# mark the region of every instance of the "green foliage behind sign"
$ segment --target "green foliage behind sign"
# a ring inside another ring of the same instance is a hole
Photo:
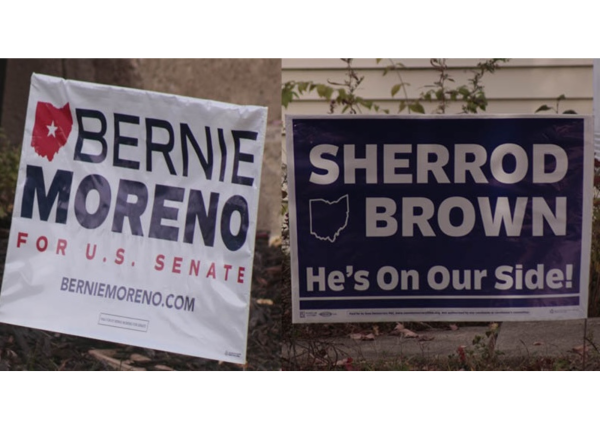
[[[383,69],[383,76],[394,74],[399,82],[391,87],[390,92],[392,99],[400,93],[397,113],[426,113],[424,104],[432,104],[434,107],[431,113],[446,113],[451,102],[460,102],[462,113],[477,113],[481,111],[485,111],[488,104],[482,80],[486,74],[492,74],[502,65],[510,60],[495,58],[481,61],[468,70],[471,75],[466,84],[456,86],[454,78],[450,74],[446,59],[430,59],[430,65],[437,73],[437,79],[431,84],[424,86],[418,98],[412,99],[408,96],[407,89],[411,84],[403,79],[402,72],[406,67],[401,63],[388,59],[384,61],[388,63]],[[353,59],[341,59],[346,65],[346,77],[343,82],[336,82],[328,80],[326,84],[309,81],[292,81],[284,82],[282,86],[282,104],[285,108],[292,102],[304,94],[316,91],[318,97],[329,102],[330,108],[330,113],[361,113],[362,109],[385,113],[391,113],[389,109],[384,109],[376,103],[356,95],[358,87],[363,83],[364,77],[359,75],[353,64]],[[378,58],[375,63],[380,64],[383,60]]]
[[[16,184],[17,180],[20,156],[20,149],[9,143],[2,129],[0,129],[0,226],[6,227],[10,224],[13,208]]]

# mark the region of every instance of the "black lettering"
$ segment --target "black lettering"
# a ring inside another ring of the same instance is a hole
[[[171,124],[167,121],[158,119],[146,118],[146,171],[152,171],[152,152],[158,152],[162,153],[168,168],[171,175],[177,175],[172,161],[169,154],[174,149],[174,132]],[[167,131],[168,135],[168,141],[165,143],[161,143],[153,141],[153,128],[161,128]]]
[[[114,166],[139,170],[140,163],[138,161],[128,160],[120,158],[120,145],[137,146],[138,144],[138,139],[132,137],[122,136],[120,126],[121,123],[126,123],[139,125],[140,121],[139,117],[129,115],[114,113],[114,145],[113,164]]]
[[[125,216],[128,218],[131,231],[133,235],[142,236],[144,235],[141,221],[141,217],[147,207],[148,199],[148,190],[144,183],[122,179],[119,181],[119,187],[117,195],[113,220],[112,231],[122,233]],[[128,196],[136,196],[136,202],[128,202]]]
[[[235,251],[242,247],[246,240],[247,233],[249,222],[248,205],[245,199],[237,194],[228,199],[223,208],[221,220],[221,235],[224,243],[227,248],[232,251]],[[238,212],[240,215],[240,228],[235,236],[231,231],[231,219],[234,212]]]
[[[219,128],[218,131],[219,144],[221,152],[221,161],[219,181],[223,182],[225,177],[226,164],[227,156],[227,152],[226,143],[224,138],[223,129]]]
[[[106,158],[107,152],[107,143],[104,138],[107,128],[107,124],[105,116],[99,111],[84,109],[76,109],[76,113],[78,125],[78,135],[75,149],[74,160],[93,163],[101,163]],[[99,142],[101,146],[100,154],[91,154],[82,152],[84,140],[90,140]],[[100,131],[95,132],[84,129],[84,118],[88,118],[97,119],[100,123]]]
[[[182,152],[183,172],[184,177],[188,177],[188,154],[187,141],[189,140],[197,156],[204,171],[205,175],[208,180],[212,180],[213,162],[213,153],[211,133],[209,126],[205,127],[205,131],[207,144],[207,156],[205,157],[201,150],[188,125],[184,123],[180,124]]]
[[[233,130],[232,133],[234,141],[234,157],[233,162],[232,183],[252,186],[253,182],[253,178],[241,176],[238,175],[239,163],[243,162],[254,163],[254,155],[242,152],[240,151],[240,139],[251,140],[257,140],[258,133],[249,131],[243,131]]]
[[[26,170],[26,179],[24,187],[21,211],[21,217],[31,219],[33,214],[33,201],[37,194],[38,207],[41,220],[47,221],[55,201],[58,199],[55,220],[56,223],[66,224],[73,172],[58,169],[46,195],[44,177],[42,168],[38,166],[33,166],[27,165]]]
[[[173,241],[177,241],[179,228],[172,226],[166,226],[161,223],[161,219],[173,220],[177,220],[178,208],[168,207],[164,205],[165,200],[171,201],[182,202],[184,197],[185,192],[184,188],[173,187],[162,185],[156,185],[155,190],[155,194],[149,233],[149,237]]]
[[[193,243],[196,221],[197,219],[205,245],[210,247],[214,246],[215,232],[219,194],[211,191],[208,212],[206,209],[201,191],[192,189],[190,192],[186,217],[184,237],[184,242],[189,243]]]
[[[101,175],[94,174],[86,176],[81,182],[78,188],[75,198],[75,216],[82,227],[89,229],[95,229],[105,221],[110,209],[111,191],[109,182]],[[93,190],[97,191],[100,197],[98,207],[94,213],[88,213],[86,205],[87,195]]]

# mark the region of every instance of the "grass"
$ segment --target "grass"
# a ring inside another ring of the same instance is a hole
[[[435,357],[423,355],[407,355],[385,356],[375,359],[365,359],[360,353],[350,355],[338,348],[331,340],[313,339],[289,344],[283,359],[283,370],[296,371],[457,371],[600,371],[600,353],[597,346],[591,338],[587,338],[587,348],[585,353],[572,351],[558,356],[549,356],[529,353],[518,356],[508,356],[495,348],[497,333],[491,328],[484,336],[475,336],[469,346],[459,347],[455,352],[443,357]]]

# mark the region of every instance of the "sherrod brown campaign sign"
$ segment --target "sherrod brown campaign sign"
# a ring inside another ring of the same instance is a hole
[[[287,117],[288,168],[293,285],[293,321],[300,323],[354,322],[409,320],[468,320],[475,321],[579,319],[587,316],[588,282],[591,228],[593,159],[590,118],[576,115],[528,116],[479,115],[343,116]]]

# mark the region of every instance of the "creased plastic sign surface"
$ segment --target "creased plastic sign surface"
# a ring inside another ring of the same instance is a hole
[[[294,322],[313,323],[422,320],[473,321],[575,319],[586,318],[590,243],[593,155],[591,118],[572,115],[538,116],[374,116],[287,117],[287,141]]]
[[[72,81],[33,74],[30,93],[12,225],[0,301],[0,321],[2,322],[237,363],[245,363],[253,254],[262,157],[265,137],[267,108],[236,105],[151,92]]]

